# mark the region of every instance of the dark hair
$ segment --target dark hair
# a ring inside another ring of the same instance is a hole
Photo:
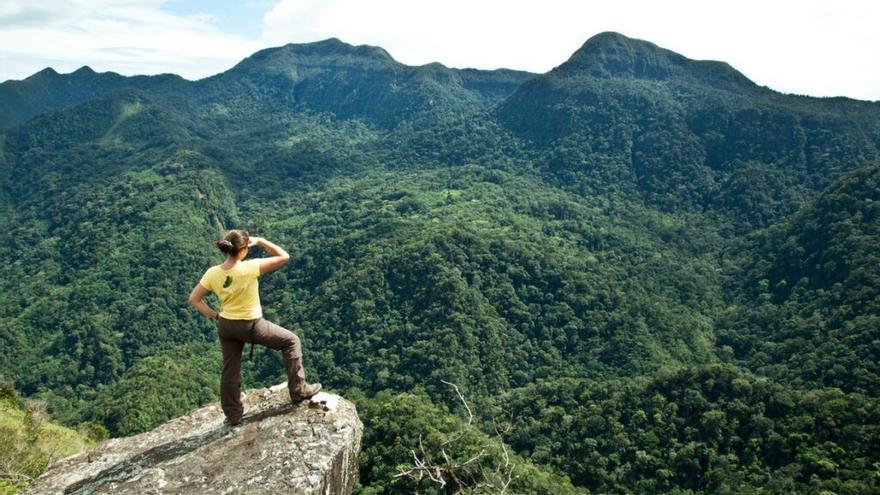
[[[247,247],[249,242],[249,235],[247,231],[236,229],[227,232],[223,239],[215,241],[215,244],[221,252],[225,253],[226,255],[234,257],[238,255],[240,251]]]

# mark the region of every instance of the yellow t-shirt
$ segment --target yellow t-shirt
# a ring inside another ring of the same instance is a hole
[[[256,258],[239,262],[229,270],[222,269],[219,265],[213,266],[206,271],[199,283],[205,288],[215,293],[219,299],[221,304],[220,316],[227,319],[246,320],[261,318],[262,313],[258,289],[259,265]]]

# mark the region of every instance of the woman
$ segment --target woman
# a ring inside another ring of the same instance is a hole
[[[227,256],[225,262],[208,269],[190,294],[189,301],[200,313],[217,321],[217,328],[223,354],[223,367],[220,390],[221,404],[228,424],[235,426],[242,423],[243,409],[240,397],[242,348],[246,342],[256,343],[281,351],[291,400],[295,404],[315,395],[321,388],[321,384],[306,384],[303,366],[300,340],[295,334],[262,318],[258,287],[258,276],[276,270],[288,262],[289,254],[277,245],[261,237],[252,237],[244,230],[232,230],[214,244]],[[270,257],[244,260],[251,246],[260,246],[270,253]],[[212,290],[220,299],[221,311],[217,312],[202,300]]]

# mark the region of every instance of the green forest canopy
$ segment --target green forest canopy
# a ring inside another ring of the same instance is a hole
[[[479,416],[460,452],[490,442],[494,447],[485,472],[468,474],[468,490],[492,479],[506,448],[530,475],[510,486],[518,493],[545,493],[548,485],[573,492],[732,493],[753,490],[862,493],[877,490],[878,234],[877,188],[880,111],[875,103],[781,95],[754,85],[728,66],[697,63],[642,41],[608,33],[590,40],[569,61],[546,74],[464,71],[437,66],[405,67],[378,50],[332,41],[264,50],[224,73],[195,83],[176,78],[47,73],[0,87],[4,127],[0,132],[1,222],[10,239],[0,247],[7,264],[0,303],[0,373],[26,398],[44,400],[55,418],[68,426],[96,421],[115,435],[132,435],[215,398],[220,360],[212,325],[186,304],[186,296],[204,269],[223,260],[210,244],[225,228],[239,227],[269,238],[291,251],[291,264],[261,280],[265,316],[299,333],[309,376],[356,399],[367,429],[361,467],[364,493],[410,493],[412,479],[390,483],[420,434],[453,435],[462,428],[459,396],[442,381],[458,384]],[[279,358],[265,350],[244,367],[247,387],[281,381]],[[491,419],[505,413],[511,430],[498,439]],[[56,96],[39,104],[28,96],[43,91]]]

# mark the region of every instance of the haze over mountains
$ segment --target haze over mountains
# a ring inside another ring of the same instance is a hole
[[[481,436],[470,436],[460,456],[496,435],[491,419],[511,416],[515,429],[500,437],[531,463],[532,482],[519,478],[516,493],[579,492],[740,493],[771,485],[770,491],[861,493],[877,490],[878,393],[880,266],[878,262],[880,103],[786,95],[758,86],[724,62],[697,61],[613,32],[593,36],[565,62],[545,74],[400,65],[381,48],[349,45],[335,39],[261,50],[222,74],[192,82],[173,75],[126,77],[83,69],[62,76],[48,68],[25,80],[0,83],[0,224],[10,239],[0,247],[8,268],[0,281],[0,372],[23,396],[43,399],[62,423],[100,422],[115,435],[135,434],[215,398],[220,360],[212,326],[186,305],[186,296],[205,268],[222,260],[209,243],[225,228],[243,227],[290,249],[292,263],[262,280],[265,315],[300,334],[310,373],[357,402],[365,424],[362,493],[410,493],[424,484],[394,475],[427,429],[436,433],[429,449],[456,435],[460,398],[444,381],[458,384],[480,415]],[[277,382],[280,365],[265,351],[244,369],[248,387]],[[471,488],[480,483],[481,471],[464,474]]]

